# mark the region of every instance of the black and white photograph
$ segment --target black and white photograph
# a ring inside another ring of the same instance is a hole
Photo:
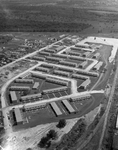
[[[118,150],[118,0],[0,0],[0,150]]]

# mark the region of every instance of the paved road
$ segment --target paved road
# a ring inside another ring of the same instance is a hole
[[[92,61],[94,62],[90,64],[85,70],[85,71],[89,71],[99,62],[96,60],[94,61]]]
[[[101,149],[103,140],[105,133],[107,122],[109,113],[113,99],[114,92],[117,81],[118,75],[118,67],[117,68],[113,83],[111,90],[111,92],[108,103],[105,113],[105,119],[102,132],[100,141],[98,150],[103,150]],[[117,61],[117,67],[118,65],[118,63]]]

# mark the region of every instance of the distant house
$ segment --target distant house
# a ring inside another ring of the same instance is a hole
[[[34,80],[32,79],[16,79],[15,82],[18,83],[22,83],[33,84],[34,82]]]
[[[117,114],[116,124],[116,128],[118,131],[118,116]]]
[[[101,62],[97,63],[98,64],[94,66],[93,69],[94,70],[98,71],[100,68],[101,66],[102,68],[103,62],[99,61]]]
[[[86,89],[87,87],[91,82],[91,81],[92,80],[88,79],[86,80],[81,84],[79,88],[82,89]]]
[[[13,114],[14,118],[14,120],[17,125],[24,123],[23,122],[23,120],[20,109],[19,108],[15,108],[13,112],[14,116]]]
[[[32,88],[32,89],[37,90],[39,86],[39,82],[35,82]]]
[[[70,114],[73,113],[77,112],[75,110],[68,101],[69,100],[62,100],[62,102],[63,104]]]
[[[90,52],[86,52],[81,56],[86,57],[88,57],[90,54]]]
[[[30,87],[28,86],[11,86],[9,90],[12,91],[23,91],[30,90]]]
[[[55,102],[51,102],[53,103],[50,103],[50,105],[57,117],[58,116],[62,115],[62,113],[60,109]]]
[[[87,67],[88,61],[85,61],[83,62],[78,66],[81,68],[85,68],[86,65]]]
[[[92,58],[97,59],[100,57],[100,53],[96,53],[95,56],[94,54]]]
[[[17,101],[18,99],[15,91],[10,91],[10,97],[11,103],[17,103]]]

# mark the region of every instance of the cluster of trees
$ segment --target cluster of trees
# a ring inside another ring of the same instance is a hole
[[[57,137],[57,132],[54,130],[50,130],[44,138],[43,136],[38,144],[38,147],[43,148],[49,148],[51,144],[51,140],[55,140]],[[65,119],[61,119],[61,121],[60,119],[57,125],[58,128],[63,128],[66,124],[66,120]]]
[[[118,95],[114,94],[113,103],[112,103],[108,118],[108,120],[106,128],[105,136],[104,136],[102,148],[105,150],[109,150],[114,149],[112,148],[116,145],[113,145],[114,133],[115,133],[116,125],[116,120],[118,112],[117,108],[118,100],[117,96]],[[115,93],[117,93],[118,91],[118,89],[115,89]]]
[[[99,114],[100,117],[104,114],[105,110],[105,108],[106,107],[102,106]]]
[[[61,121],[60,119],[57,125],[58,128],[62,128],[65,127],[66,123],[66,120],[65,119],[61,119]]]
[[[113,139],[114,135],[115,123],[116,118],[114,114],[111,114],[109,118],[109,124],[108,122],[109,126],[108,124],[107,128],[103,142],[103,144],[104,150],[109,150],[113,149]]]
[[[8,4],[9,8],[10,11],[11,9],[12,14],[10,14],[10,18],[8,14],[7,18],[5,13],[1,11],[0,14],[0,23],[1,21],[0,27],[0,31],[17,31],[38,32],[36,31],[43,32],[77,32],[92,26],[92,24],[87,23],[88,20],[88,22],[92,21],[103,22],[110,22],[117,21],[118,19],[118,15],[116,14],[103,14],[91,12],[86,9],[81,9],[70,7],[64,6],[64,3],[61,7],[61,5],[46,5],[38,6],[24,5],[20,5],[20,3],[16,3],[12,4]],[[101,28],[98,32],[102,32]],[[114,25],[113,29],[115,27]]]
[[[45,137],[42,137],[42,138],[38,144],[39,147],[42,148],[46,148],[50,147],[51,143],[51,140],[53,140],[57,138],[57,132],[56,134],[55,130],[50,130]]]
[[[76,143],[78,139],[82,136],[86,129],[86,124],[84,120],[82,119],[78,121],[71,130],[68,134],[64,135],[60,143],[57,145],[55,147],[56,150],[61,150],[63,147],[64,150],[68,150],[72,148],[74,146],[75,146]]]
[[[55,21],[43,21],[45,22],[41,21],[39,22],[38,20],[33,22],[32,21],[28,21],[19,19],[16,23],[15,20],[13,20],[14,24],[10,23],[11,24],[6,24],[2,27],[0,24],[0,31],[15,31],[20,32],[22,31],[35,32],[39,31],[37,32],[75,32],[82,31],[82,30],[87,28],[91,26],[90,25],[85,23],[74,23],[70,22],[70,23]]]
[[[32,150],[32,148],[28,148],[25,150]]]
[[[23,6],[17,4],[16,6],[15,4],[9,6],[9,9],[11,9],[13,13],[12,17],[6,19],[6,17],[5,15],[0,13],[0,20],[1,22],[0,27],[0,31],[26,31],[37,32],[35,31],[44,32],[72,32],[70,31],[75,32],[80,31],[89,27],[90,27],[90,25],[86,23],[80,23],[80,20],[78,20],[84,15],[80,15],[81,14],[79,10],[78,9],[73,12],[73,9],[71,8],[66,8],[54,6],[37,6],[39,7],[31,6]],[[85,12],[81,12],[84,13],[85,16]],[[79,18],[78,17],[79,15]]]

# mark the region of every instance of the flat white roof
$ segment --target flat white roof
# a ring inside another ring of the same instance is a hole
[[[30,89],[30,87],[28,86],[12,86],[9,88],[13,89],[11,88],[16,89]]]
[[[98,69],[103,65],[103,61],[102,63],[101,61],[97,63],[94,68]]]
[[[23,121],[21,113],[19,108],[15,108],[14,111],[16,119],[17,124],[18,123]]]
[[[37,97],[41,97],[41,93],[37,93],[39,94],[35,94],[23,96],[21,98],[22,100],[27,99],[36,98]]]
[[[64,86],[64,87],[55,88],[51,89],[43,90],[44,93],[50,92],[54,92],[59,91],[67,90],[67,87]]]
[[[89,79],[85,80],[80,86],[81,87],[82,86],[86,87],[87,86],[91,83],[91,80]]]
[[[18,101],[17,100],[16,92],[14,91],[10,91],[10,94],[12,102],[14,101]]]
[[[72,107],[70,103],[66,100],[62,100],[63,103],[70,113],[76,112],[75,111],[73,107]]]
[[[38,88],[39,84],[39,82],[35,82],[33,86],[34,89]]]
[[[19,82],[34,82],[34,80],[32,79],[27,79],[23,78],[25,79],[17,79],[14,81]]]
[[[118,128],[118,116],[117,114],[116,126],[117,130]]]
[[[53,102],[49,104],[51,105],[51,106],[55,112],[57,116],[62,115],[62,113],[60,109],[55,102]]]
[[[29,109],[35,107],[44,106],[45,105],[46,107],[46,103],[42,104],[39,104],[27,105],[26,104],[25,109]]]
[[[88,64],[88,61],[85,61],[81,63],[80,66],[84,66]]]
[[[94,56],[98,57],[99,55],[100,57],[100,53],[95,53]]]
[[[88,79],[89,77],[82,75],[76,74],[72,74],[72,77],[83,79]]]

